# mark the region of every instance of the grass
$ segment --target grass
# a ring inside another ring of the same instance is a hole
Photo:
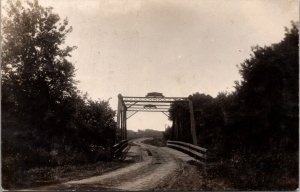
[[[53,167],[45,167],[33,168],[26,171],[21,171],[17,174],[15,174],[14,183],[3,182],[3,188],[8,189],[20,189],[36,187],[66,182],[72,180],[76,180],[90,177],[103,174],[103,173],[123,167],[128,166],[129,162],[120,161],[116,161],[106,162],[101,161],[93,164],[81,165],[69,165]],[[10,178],[6,178],[8,182]]]

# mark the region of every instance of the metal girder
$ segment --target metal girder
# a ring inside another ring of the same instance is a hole
[[[172,103],[176,101],[188,101],[188,98],[184,97],[128,97],[124,96],[123,98],[124,102],[151,102],[168,103]]]
[[[183,102],[187,102],[184,100],[176,100],[172,101],[164,100],[146,100],[142,101],[135,101],[141,103],[139,102],[152,103],[156,102],[157,103],[174,103],[176,101],[177,102],[181,102],[179,101]],[[124,101],[127,105],[128,103],[127,102],[129,101],[125,100]]]
[[[134,111],[149,112],[168,112],[171,103],[183,101],[183,102],[187,102],[188,100],[188,98],[184,97],[138,97],[122,96],[120,93],[119,96],[119,102],[120,100],[122,106],[124,106],[126,111],[131,111],[136,112]],[[146,103],[151,103],[156,107],[154,108],[146,108],[144,107],[148,104]]]
[[[125,119],[128,119],[137,113],[139,112],[137,111],[135,111]],[[129,112],[130,112],[130,111],[129,110]]]
[[[137,97],[129,96],[123,96],[123,98],[130,99],[145,99],[143,98],[150,99],[154,99],[152,98],[157,99],[182,99],[186,100],[189,98],[185,97],[156,97],[152,96],[144,97],[135,96]]]
[[[196,128],[194,114],[193,105],[192,100],[189,99],[188,102],[189,102],[190,118],[191,128],[191,132],[194,146],[195,145],[199,144],[198,143],[196,136]]]
[[[161,112],[169,118],[170,116],[165,112]]]
[[[168,112],[168,109],[153,109],[142,108],[138,109],[128,109],[128,111],[134,111],[149,112]]]
[[[136,105],[137,102],[135,102],[131,103],[128,107],[127,105],[127,108],[133,107],[131,106]],[[126,103],[125,102],[125,104],[126,104]]]
[[[149,108],[149,107],[135,106],[132,107],[128,109],[149,109]],[[150,108],[151,109],[168,109],[171,107],[156,107],[154,108]],[[152,105],[157,106],[155,104]]]
[[[118,129],[119,127],[121,129],[121,133],[122,139],[127,139],[127,120],[138,112],[161,112],[168,117],[169,108],[173,102],[188,102],[189,104],[190,116],[191,128],[191,132],[194,146],[195,145],[197,145],[196,130],[194,113],[192,101],[186,97],[136,97],[122,96],[120,93],[118,96],[118,102],[117,121]],[[127,112],[133,112],[132,114],[127,117],[126,111]],[[175,121],[175,129],[178,133],[177,123]],[[151,102],[152,107],[152,109],[150,105],[150,108],[149,106]]]
[[[136,104],[130,104],[128,107],[128,108],[134,105],[135,106],[143,106],[147,104],[145,102],[144,104],[142,103],[143,104],[136,102],[134,103]],[[170,107],[170,104],[155,104],[153,105],[164,107]]]
[[[124,98],[120,93],[118,96],[121,102],[125,108],[126,110],[127,108],[127,107],[123,98]]]

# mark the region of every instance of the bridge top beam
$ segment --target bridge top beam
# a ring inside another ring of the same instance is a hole
[[[135,111],[140,112],[170,112],[167,110],[154,110],[150,109],[152,110],[146,109],[128,109],[128,111],[135,112]]]
[[[169,109],[172,103],[177,102],[187,102],[190,100],[186,97],[138,97],[126,96],[122,96],[120,93],[118,96],[121,103],[125,108],[126,111],[131,111],[150,112],[168,112]],[[155,108],[145,108],[146,104],[147,105],[151,104],[155,106]]]
[[[123,101],[126,102],[151,102],[168,103],[172,103],[178,101],[188,101],[188,98],[184,97],[123,97]]]
[[[124,98],[153,98],[168,99],[172,99],[170,98],[175,99],[189,99],[186,97],[156,97],[150,96],[148,97],[144,96],[146,97],[132,96],[121,96]]]

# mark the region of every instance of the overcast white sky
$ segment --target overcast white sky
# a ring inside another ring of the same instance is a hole
[[[148,92],[161,92],[166,96],[185,96],[197,92],[209,94],[215,97],[219,91],[233,91],[233,82],[240,79],[237,66],[250,56],[251,45],[269,45],[280,41],[284,35],[284,26],[290,26],[290,20],[298,21],[298,0],[292,0],[157,0],[39,0],[42,5],[53,7],[55,12],[63,18],[68,17],[70,25],[73,26],[73,31],[68,37],[66,44],[79,46],[77,50],[73,52],[72,60],[77,68],[76,79],[80,81],[77,88],[87,93],[94,99],[100,98],[106,100],[112,97],[110,101],[112,107],[116,110],[117,102],[117,96],[120,92],[123,96],[143,96]],[[158,113],[139,113],[128,120],[128,128],[133,130],[149,128],[163,130],[166,124],[171,124],[165,115]]]

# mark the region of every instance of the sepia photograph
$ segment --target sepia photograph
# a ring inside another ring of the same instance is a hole
[[[298,0],[0,0],[1,6],[1,190],[6,191],[294,191],[299,190],[299,6]]]

